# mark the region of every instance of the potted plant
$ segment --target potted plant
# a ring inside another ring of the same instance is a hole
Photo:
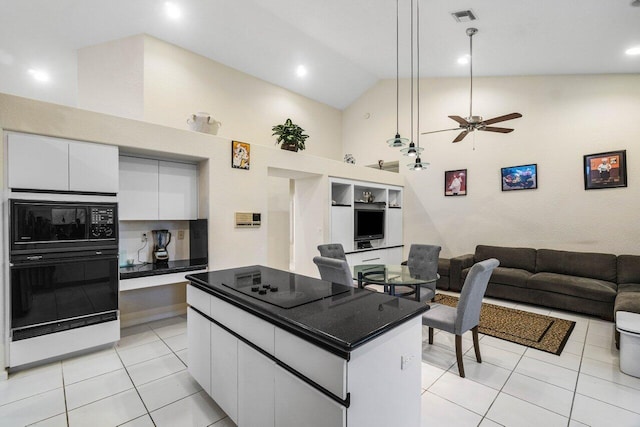
[[[282,143],[281,148],[287,150],[293,151],[304,150],[305,148],[305,140],[310,136],[303,133],[304,129],[294,123],[288,118],[284,124],[277,125],[272,127],[273,132],[272,136],[277,136],[276,144]]]

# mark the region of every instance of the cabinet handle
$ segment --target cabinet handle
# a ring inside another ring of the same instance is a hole
[[[367,262],[371,261],[380,260],[379,256],[378,258],[364,259],[363,258],[363,262]]]

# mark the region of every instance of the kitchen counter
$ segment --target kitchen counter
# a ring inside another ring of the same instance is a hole
[[[169,261],[165,264],[156,264],[150,263],[127,266],[120,267],[120,280],[128,279],[151,276],[175,273],[207,269],[207,259],[188,259],[186,260],[179,260]]]
[[[190,275],[185,278],[198,288],[255,315],[327,350],[344,358],[348,358],[350,352],[359,346],[412,318],[420,315],[429,309],[428,305],[367,290],[349,287],[342,293],[295,307],[287,309],[259,300],[222,284],[231,283],[239,276],[258,273],[268,277],[272,285],[294,287],[299,291],[307,287],[320,286],[327,283],[321,280],[261,266],[244,267]]]
[[[421,418],[420,379],[422,339],[421,314],[430,308],[426,304],[260,266],[249,266],[188,275],[187,298],[187,332],[190,374],[239,427],[254,425],[269,427],[385,427],[391,425],[418,427]]]

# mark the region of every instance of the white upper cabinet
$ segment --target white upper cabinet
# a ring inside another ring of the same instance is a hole
[[[197,170],[197,166],[193,164],[189,164],[164,161],[159,161],[159,219],[181,219],[185,220],[192,219],[197,219],[198,201]]]
[[[98,144],[75,142],[69,142],[69,189],[72,191],[117,193],[119,188],[118,163],[119,158],[117,147]]]
[[[197,219],[198,208],[197,165],[143,158],[120,156],[120,165],[119,220],[186,220]]]
[[[141,220],[158,219],[158,160],[138,158],[134,157],[120,156],[120,188],[118,193],[119,211],[119,220]]]
[[[116,193],[118,189],[118,147],[106,145],[80,142],[29,134],[10,133],[7,137],[8,141],[8,188],[31,190],[68,191],[105,193]]]

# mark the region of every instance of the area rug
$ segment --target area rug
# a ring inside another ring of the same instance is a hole
[[[553,354],[560,355],[575,325],[575,322],[548,316],[486,303],[482,303],[479,327],[480,333],[520,344]],[[435,298],[435,303],[456,307],[459,299],[449,295],[437,294]]]

